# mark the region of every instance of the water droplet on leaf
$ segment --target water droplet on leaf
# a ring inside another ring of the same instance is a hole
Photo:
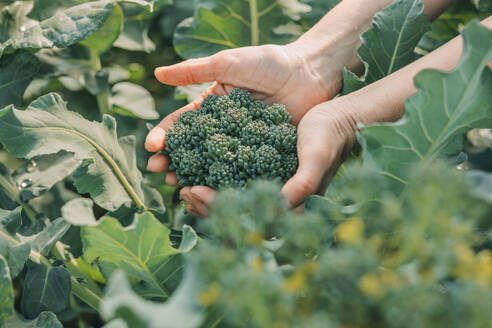
[[[20,183],[18,186],[20,190],[27,188],[31,186],[32,186],[32,179],[28,178],[26,179],[25,179],[21,182]]]
[[[34,172],[37,168],[37,162],[33,160],[30,160],[27,164],[26,170],[30,173]]]

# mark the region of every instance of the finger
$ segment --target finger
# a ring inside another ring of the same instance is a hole
[[[327,160],[323,159],[318,155],[322,152],[314,148],[299,154],[299,167],[295,175],[290,179],[286,183],[282,189],[284,196],[291,206],[295,208],[296,207],[303,204],[306,199],[311,195],[316,193],[323,180],[328,167],[331,165],[332,159]]]
[[[191,187],[185,187],[181,189],[179,194],[181,198],[188,202],[192,202],[192,197],[190,193]]]
[[[178,120],[180,115],[184,112],[190,110],[197,109],[196,104],[192,103],[179,109],[167,116],[155,127],[149,132],[146,138],[145,145],[146,150],[150,152],[157,152],[163,150],[165,147],[166,135],[170,127],[172,127]]]
[[[179,120],[179,116],[183,113],[190,110],[194,110],[198,109],[203,101],[208,95],[213,94],[213,89],[209,88],[191,103],[175,111],[167,116],[155,127],[151,130],[147,136],[145,144],[145,148],[150,152],[157,152],[163,150],[165,147],[166,135],[169,129]]]
[[[218,80],[230,66],[235,58],[230,55],[230,52],[225,51],[209,57],[188,60],[171,66],[161,67],[155,69],[155,77],[162,83],[175,86],[182,86],[199,83],[209,82]]]
[[[186,205],[186,209],[187,213],[188,213],[194,216],[200,216],[200,215],[196,210],[193,204],[189,203]]]
[[[208,187],[204,186],[195,186],[191,188],[191,196],[201,202],[208,205],[212,203],[215,199],[216,195],[216,192],[212,189]]]
[[[208,215],[208,208],[206,204],[197,199],[193,197],[193,199],[192,204],[195,210],[199,215],[200,217],[204,217]]]
[[[175,186],[177,187],[178,185],[178,180],[175,172],[169,172],[168,174],[167,172],[166,178],[165,180],[168,185]]]
[[[165,172],[167,171],[170,163],[170,158],[161,154],[155,154],[149,158],[147,169],[152,172],[160,173]]]

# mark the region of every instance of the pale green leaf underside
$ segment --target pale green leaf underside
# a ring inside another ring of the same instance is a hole
[[[119,114],[127,116],[139,118],[147,120],[154,120],[159,118],[159,114],[156,110],[155,102],[149,91],[138,85],[127,82],[121,82],[116,84],[112,87],[110,101],[113,107],[113,111]]]
[[[84,249],[84,259],[89,262],[96,260],[122,269],[129,275],[142,281],[141,285],[137,287],[145,297],[165,299],[169,297],[171,292],[179,282],[183,265],[178,255],[180,251],[172,247],[169,237],[171,231],[151,214],[147,212],[141,215],[137,214],[134,224],[126,229],[121,226],[117,219],[106,217],[95,227],[83,227],[81,233]]]
[[[196,293],[198,289],[200,281],[197,270],[190,265],[187,265],[183,279],[178,288],[167,302],[163,303],[150,302],[139,297],[132,289],[124,273],[120,271],[115,272],[109,282],[101,309],[101,315],[106,321],[120,316],[126,323],[128,327],[132,327],[143,326],[149,328],[188,328],[199,327],[203,317],[203,311],[196,303],[197,298]]]
[[[210,55],[222,50],[246,46],[274,43],[281,44],[291,40],[295,35],[283,34],[277,34],[273,31],[278,27],[292,22],[292,16],[298,15],[304,6],[295,0],[289,2],[276,0],[198,0],[196,4],[196,10],[193,18],[186,19],[179,25],[175,33],[174,40],[175,49],[183,58],[192,58]]]
[[[422,36],[429,30],[430,26],[429,20],[427,16],[423,14],[424,6],[421,0],[398,0],[375,15],[371,28],[361,35],[362,43],[358,51],[359,56],[364,63],[366,69],[365,74],[362,78],[357,77],[354,73],[344,70],[344,83],[343,94],[347,94],[376,81],[394,72],[412,62],[415,58],[414,50]]]
[[[406,113],[403,119],[396,123],[376,125],[365,128],[361,134],[361,141],[365,149],[363,156],[365,163],[374,165],[382,174],[390,178],[398,189],[403,188],[409,181],[408,170],[417,165],[424,165],[440,157],[460,152],[463,146],[463,134],[472,128],[487,127],[492,126],[492,72],[486,65],[492,58],[492,31],[481,26],[475,20],[463,30],[464,44],[464,53],[456,69],[451,72],[444,72],[425,70],[419,73],[414,80],[419,92],[407,100],[405,105]]]
[[[30,158],[41,155],[57,153],[62,150],[74,153],[75,160],[87,160],[74,174],[75,185],[81,193],[89,193],[96,203],[107,210],[115,210],[125,204],[134,203],[139,207],[143,206],[163,210],[162,200],[142,184],[142,175],[136,166],[135,149],[135,139],[131,137],[117,139],[115,120],[109,116],[104,116],[103,122],[92,122],[86,120],[78,114],[67,109],[66,104],[58,94],[48,94],[34,101],[24,112],[10,107],[0,110],[0,141],[9,152],[17,157]]]

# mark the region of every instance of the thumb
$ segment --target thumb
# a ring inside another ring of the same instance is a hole
[[[311,195],[315,194],[323,183],[328,169],[333,161],[333,157],[325,158],[322,153],[326,153],[326,149],[320,149],[313,147],[311,149],[299,152],[299,166],[295,175],[290,179],[286,183],[282,189],[284,196],[292,207],[296,207],[304,203],[305,200]]]
[[[157,79],[162,83],[175,86],[182,86],[200,83],[210,82],[218,80],[229,67],[232,63],[232,59],[229,51],[224,51],[212,56],[189,60],[170,66],[156,68],[154,73]]]

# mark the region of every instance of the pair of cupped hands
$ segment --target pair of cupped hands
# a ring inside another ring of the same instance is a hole
[[[234,87],[250,90],[254,97],[268,104],[278,103],[283,104],[293,117],[292,123],[297,126],[299,167],[296,173],[283,187],[282,192],[288,202],[293,208],[303,204],[307,197],[323,189],[344,158],[355,142],[356,120],[353,116],[353,105],[346,99],[340,98],[330,101],[340,90],[342,83],[341,73],[345,63],[339,60],[342,54],[335,55],[330,69],[325,68],[322,75],[311,65],[303,44],[299,42],[283,46],[269,45],[226,50],[210,57],[189,60],[172,66],[156,68],[155,73],[158,80],[165,84],[177,86],[208,82],[215,83],[193,102],[167,116],[148,133],[145,146],[149,152],[159,152],[165,148],[166,134],[184,111],[197,109],[203,100],[210,94],[221,96],[228,94]],[[208,204],[214,200],[215,191],[205,186],[182,187],[180,195],[187,203],[187,212],[199,216],[206,216]],[[168,171],[170,158],[158,153],[149,158],[148,169],[154,172],[167,172],[166,182],[171,185],[178,185],[176,174]],[[323,56],[331,56],[328,52]]]

